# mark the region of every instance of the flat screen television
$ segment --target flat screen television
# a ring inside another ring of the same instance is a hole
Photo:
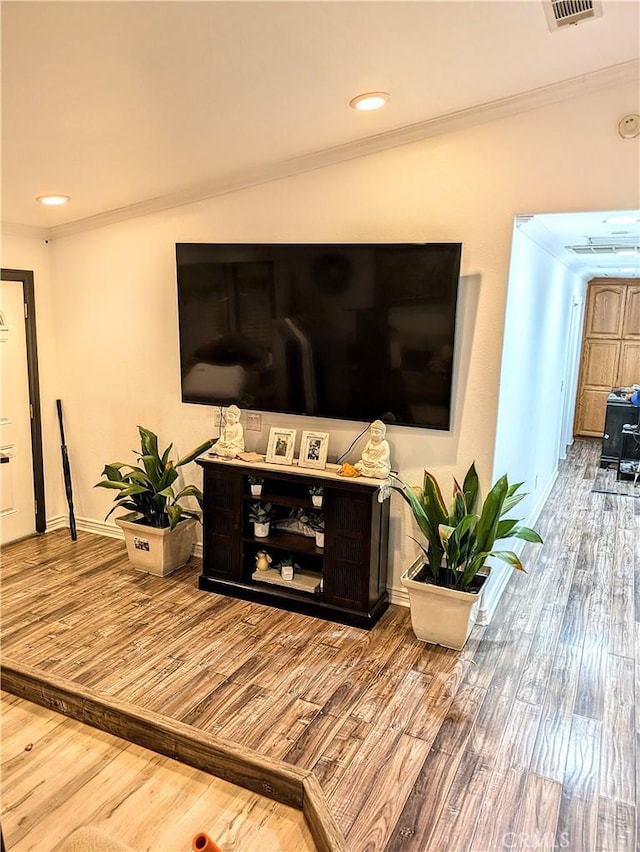
[[[182,398],[184,402],[224,406],[234,403],[245,409],[364,421],[380,418],[390,423],[446,430],[450,423],[456,308],[462,244],[456,243],[400,244],[176,244]]]

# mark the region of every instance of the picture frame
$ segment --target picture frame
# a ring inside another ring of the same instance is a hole
[[[288,429],[276,427],[271,427],[270,432],[265,461],[271,463],[287,465],[291,465],[293,460],[295,440],[297,432],[297,429]]]
[[[298,463],[299,467],[322,469],[326,468],[329,438],[329,433],[313,431],[303,431],[301,441],[299,457]]]

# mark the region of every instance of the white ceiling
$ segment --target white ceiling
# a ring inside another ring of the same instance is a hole
[[[640,278],[640,209],[623,211],[600,211],[585,213],[571,213],[536,215],[529,219],[524,216],[518,226],[520,231],[549,251],[568,267],[586,280],[593,278]],[[606,220],[623,214],[635,217],[635,222],[624,224],[610,223]]]
[[[352,155],[426,135],[454,114],[470,121],[487,109],[542,92],[560,96],[567,82],[587,75],[592,86],[636,74],[640,48],[640,5],[634,0],[604,0],[602,17],[550,33],[542,1],[452,0],[445,2],[362,1],[222,2],[80,2],[2,2],[2,219],[7,223],[56,229],[77,226],[91,217],[124,216],[201,197]],[[352,96],[375,89],[391,94],[389,105],[378,113],[361,114],[347,107]],[[562,221],[563,237],[571,244],[592,234],[584,215],[573,235],[571,220]],[[43,208],[34,198],[45,193],[69,194],[71,201],[65,208]],[[554,220],[536,223],[553,234]],[[591,220],[600,229],[602,215]]]

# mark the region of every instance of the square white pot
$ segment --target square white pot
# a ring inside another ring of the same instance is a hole
[[[197,519],[193,518],[182,519],[174,529],[152,527],[133,522],[138,516],[135,512],[115,519],[116,524],[123,529],[129,562],[138,570],[158,576],[167,576],[185,564],[191,556]]]
[[[479,612],[482,590],[477,593],[458,591],[415,579],[423,565],[422,560],[417,560],[401,577],[401,583],[408,591],[409,595],[412,626],[416,637],[421,641],[457,650],[461,650],[466,642],[475,623]]]

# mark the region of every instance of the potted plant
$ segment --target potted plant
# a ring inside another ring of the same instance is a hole
[[[311,497],[312,505],[315,507],[320,508],[323,502],[324,488],[321,486],[310,486],[308,490]]]
[[[253,503],[250,508],[248,514],[249,520],[254,524],[254,535],[261,538],[269,536],[270,520],[274,513],[273,506],[269,503]]]
[[[195,485],[187,485],[176,493],[174,485],[178,477],[178,468],[187,464],[211,447],[212,441],[207,441],[177,461],[170,461],[171,443],[161,454],[158,448],[158,437],[145,427],[138,426],[141,444],[141,451],[134,451],[138,461],[138,466],[116,461],[106,465],[101,475],[105,478],[95,486],[116,490],[114,506],[107,515],[105,520],[118,508],[129,509],[129,513],[114,519],[124,532],[129,560],[136,569],[160,576],[166,576],[187,562],[191,554],[198,513],[183,506],[180,502],[184,497],[194,497],[202,507],[202,492]]]
[[[276,567],[280,572],[283,580],[290,581],[294,579],[295,571],[295,565],[292,557],[286,556],[280,561]]]
[[[252,496],[259,496],[261,495],[264,482],[264,478],[254,475],[249,475],[248,480]]]
[[[540,535],[534,530],[505,517],[526,495],[518,492],[523,483],[509,484],[506,474],[500,477],[490,490],[478,514],[476,510],[479,493],[478,479],[474,463],[465,476],[462,489],[454,479],[453,500],[447,509],[440,487],[434,477],[425,470],[422,488],[410,486],[397,477],[392,476],[392,489],[398,492],[410,507],[423,539],[418,542],[424,554],[401,576],[401,582],[409,591],[412,626],[418,639],[458,650],[464,646],[477,617],[482,586],[489,574],[484,562],[490,557],[498,558],[518,570],[525,570],[519,557],[511,550],[493,548],[497,540],[515,538],[537,543],[543,542]]]
[[[316,546],[320,548],[324,548],[325,523],[323,514],[319,512],[314,512],[309,514],[308,521],[309,526],[313,529],[315,537]]]

